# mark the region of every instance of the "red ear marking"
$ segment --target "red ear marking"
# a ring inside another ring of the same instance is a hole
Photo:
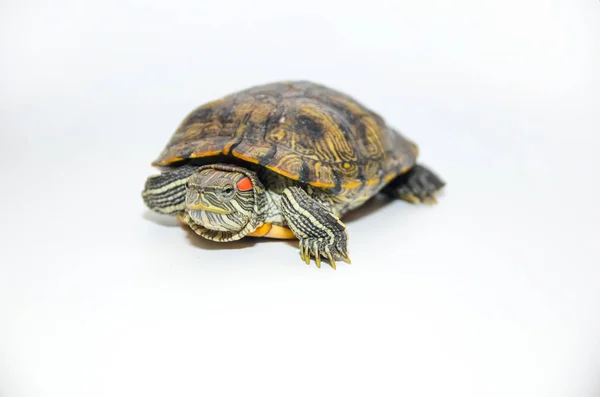
[[[251,190],[253,186],[252,183],[252,182],[249,177],[246,177],[237,183],[237,186],[238,190],[242,191],[246,191]]]

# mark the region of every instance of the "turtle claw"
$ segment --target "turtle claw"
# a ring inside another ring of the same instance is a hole
[[[335,261],[333,257],[329,252],[327,255],[328,261],[329,259],[330,264],[335,271],[336,269],[336,265]]]
[[[299,241],[300,256],[306,263],[310,263],[310,258],[314,256],[317,267],[321,266],[322,257],[328,260],[332,268],[336,268],[335,260],[342,258],[348,262],[347,253],[348,234],[345,226],[331,209],[311,196],[304,190],[297,186],[290,186],[283,191],[280,204],[282,214],[287,224]]]
[[[432,196],[428,196],[423,199],[422,202],[429,205],[435,205],[438,203],[436,198],[435,195],[430,195]]]
[[[310,254],[308,250],[305,246],[301,245],[300,246],[300,255],[302,260],[308,265],[310,264],[310,260],[311,258]]]
[[[337,270],[336,259],[341,260],[347,263],[351,263],[345,248],[340,247],[339,244],[329,245],[329,239],[309,238],[302,238],[300,241],[300,255],[302,260],[308,265],[312,257],[314,257],[315,263],[318,268],[320,268],[323,257],[326,259],[334,270]]]

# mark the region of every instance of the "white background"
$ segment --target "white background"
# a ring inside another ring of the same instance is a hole
[[[339,396],[600,396],[600,221],[598,177],[600,166],[600,2],[596,0],[311,1],[162,1],[43,2],[3,0],[0,7],[0,391],[2,397],[73,396]],[[345,91],[377,111],[421,146],[422,160],[449,182],[438,206],[429,207],[377,200],[347,219],[352,265],[339,264],[337,271],[302,264],[295,244],[278,241],[244,241],[232,244],[208,243],[166,218],[147,213],[139,196],[146,177],[155,171],[149,166],[184,116],[195,106],[248,86],[285,79],[309,79]]]

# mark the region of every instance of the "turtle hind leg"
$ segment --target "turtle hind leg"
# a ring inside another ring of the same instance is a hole
[[[382,191],[386,195],[412,203],[419,203],[436,204],[436,194],[444,187],[446,183],[432,171],[421,165],[416,165],[405,173],[398,176],[389,183]]]

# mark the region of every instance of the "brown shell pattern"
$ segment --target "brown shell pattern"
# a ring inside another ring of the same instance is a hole
[[[321,85],[303,81],[274,83],[251,88],[203,105],[196,109],[182,122],[159,157],[153,164],[157,166],[175,165],[185,160],[200,158],[207,160],[214,156],[232,157],[263,166],[284,176],[319,188],[328,189],[349,201],[358,196],[367,197],[374,194],[389,181],[414,166],[418,151],[417,146],[389,127],[381,117],[346,95]]]

